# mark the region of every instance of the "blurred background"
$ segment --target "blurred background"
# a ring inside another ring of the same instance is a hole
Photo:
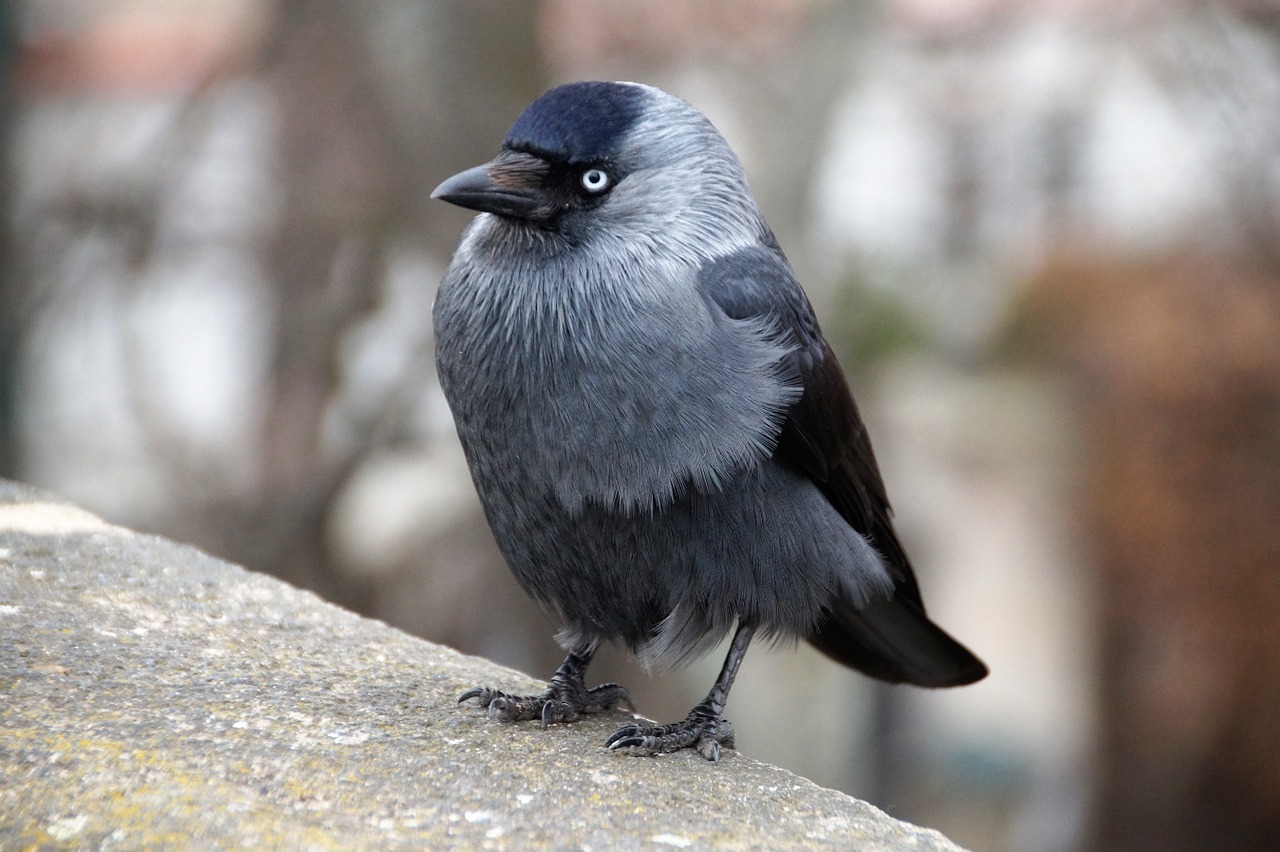
[[[705,110],[741,155],[764,210],[807,288],[858,394],[931,614],[991,664],[990,679],[964,690],[933,692],[876,685],[804,649],[752,649],[729,704],[744,754],[777,763],[981,850],[1280,849],[1280,3],[1269,1],[1111,0],[503,0],[0,0],[0,475],[40,485],[124,524],[187,541],[425,637],[547,677],[562,657],[549,623],[509,577],[481,517],[432,368],[430,303],[467,213],[426,199],[439,180],[491,157],[520,108],[549,86],[573,79],[635,79],[670,89]],[[690,669],[656,679],[604,651],[590,676],[627,682],[646,715],[670,722],[704,695],[721,663],[721,649]]]

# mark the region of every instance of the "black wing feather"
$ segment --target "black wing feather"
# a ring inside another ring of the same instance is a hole
[[[912,567],[892,525],[889,501],[867,431],[834,353],[822,334],[811,306],[780,251],[770,237],[766,245],[739,251],[705,265],[698,280],[703,294],[729,316],[738,319],[767,317],[794,345],[790,366],[803,387],[801,395],[787,412],[774,457],[803,471],[850,526],[867,538],[883,558],[894,583],[894,597],[859,608],[846,601],[834,600],[809,642],[832,658],[879,679],[931,686],[948,686],[974,682],[987,674],[985,665],[928,619]]]

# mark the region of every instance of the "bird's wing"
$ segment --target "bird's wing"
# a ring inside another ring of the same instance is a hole
[[[802,391],[788,408],[773,457],[804,472],[842,517],[878,551],[895,585],[891,597],[860,603],[838,598],[832,600],[807,641],[832,658],[878,679],[935,687],[955,686],[974,682],[987,675],[986,665],[927,617],[913,570],[892,526],[890,505],[866,430],[833,351],[821,333],[811,307],[780,250],[764,245],[712,261],[704,269],[699,282],[705,297],[734,319],[765,318],[791,343],[789,368]]]
[[[704,296],[734,320],[766,318],[792,345],[789,368],[803,390],[787,410],[774,455],[802,470],[852,528],[870,540],[884,558],[899,591],[918,604],[920,596],[910,564],[891,524],[891,510],[883,482],[866,430],[835,355],[820,331],[814,312],[785,258],[774,248],[764,245],[738,251],[705,264],[698,281]]]

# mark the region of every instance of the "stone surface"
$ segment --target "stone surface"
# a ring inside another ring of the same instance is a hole
[[[454,698],[477,683],[536,690],[537,680],[417,639],[324,602],[313,595],[163,539],[132,533],[30,489],[0,481],[0,848],[155,848],[159,847],[607,849],[650,848],[801,848],[955,850],[941,834],[896,821],[869,805],[729,751],[717,766],[691,753],[644,759],[608,752],[600,744],[627,716],[613,712],[570,726],[502,725]]]

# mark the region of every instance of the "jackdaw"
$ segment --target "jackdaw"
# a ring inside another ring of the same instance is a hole
[[[630,83],[578,82],[551,89],[522,111],[493,160],[444,180],[431,196],[480,212],[461,237],[433,308],[437,369],[488,523],[519,584],[563,622],[557,640],[569,653],[543,693],[517,697],[487,686],[465,691],[499,721],[566,722],[631,701],[617,683],[586,688],[584,672],[602,641],[619,643],[646,665],[682,663],[715,645],[736,625],[723,670],[707,696],[682,721],[669,725],[627,724],[607,739],[607,747],[652,755],[692,747],[711,761],[733,743],[733,728],[721,714],[752,635],[805,639],[827,656],[877,679],[933,687],[967,685],[987,675],[986,666],[927,617],[912,567],[893,529],[888,497],[860,414],[805,294],[748,188],[741,162],[708,119],[688,103],[653,87]]]

